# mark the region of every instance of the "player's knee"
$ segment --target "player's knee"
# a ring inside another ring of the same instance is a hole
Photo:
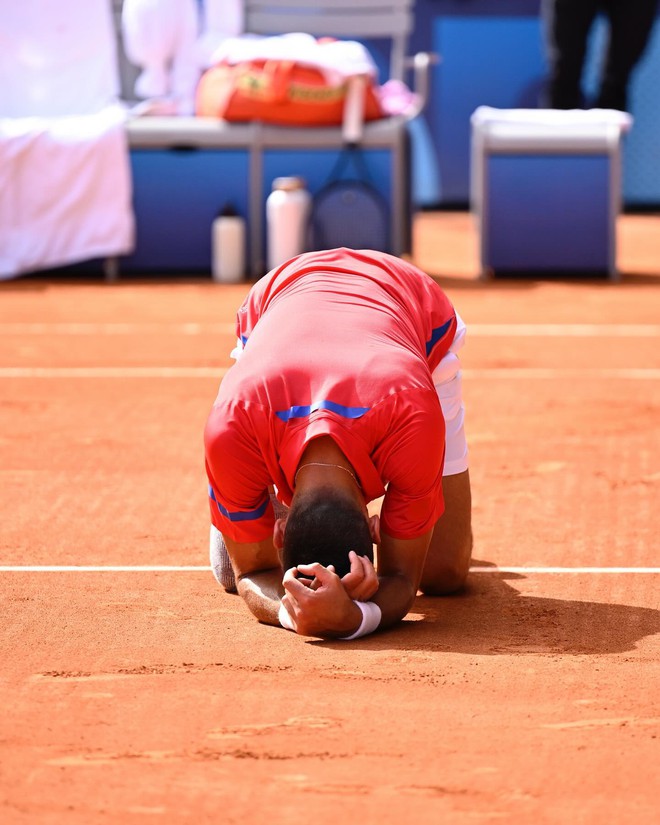
[[[434,570],[432,574],[425,574],[420,584],[420,590],[424,595],[433,596],[440,596],[451,595],[461,591],[464,587],[466,583],[468,571],[452,567],[445,567],[437,570]]]
[[[438,557],[427,559],[420,584],[420,590],[424,595],[435,596],[450,595],[459,592],[465,587],[470,567],[472,544],[471,534],[465,541],[464,545],[452,554],[442,554]]]

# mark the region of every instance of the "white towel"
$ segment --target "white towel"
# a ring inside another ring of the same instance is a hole
[[[140,98],[171,98],[175,103],[179,114],[192,114],[194,109],[194,96],[200,73],[195,47],[199,32],[197,4],[194,0],[123,0],[121,24],[126,54],[130,61],[143,69],[135,84],[135,94]]]
[[[225,60],[231,64],[254,60],[295,60],[301,64],[317,68],[323,72],[330,82],[358,75],[366,75],[376,79],[378,74],[377,66],[366,47],[357,41],[343,40],[320,41],[307,33],[294,32],[287,34],[269,37],[263,37],[256,35],[228,38],[221,43],[211,57],[214,64]]]
[[[630,130],[633,120],[631,115],[623,111],[604,109],[592,109],[584,110],[578,109],[566,110],[544,109],[502,109],[486,106],[479,106],[471,116],[472,123],[476,125],[487,124],[512,124],[518,126],[565,128],[572,128],[580,126],[595,127],[614,125],[624,132]]]
[[[110,0],[66,0],[60,3],[49,0],[1,0],[0,5],[0,117],[62,116],[96,112],[116,100],[119,92],[119,77],[116,41]]]
[[[125,130],[125,111],[118,106],[111,106],[96,114],[51,118],[32,117],[0,119],[0,279],[7,279],[26,272],[112,255],[127,254],[133,250],[134,226],[131,179]]]

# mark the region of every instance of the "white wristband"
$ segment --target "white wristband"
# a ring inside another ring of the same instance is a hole
[[[295,632],[296,630],[293,620],[283,604],[284,603],[280,603],[278,614],[278,618],[281,625],[284,628]]]
[[[343,640],[352,640],[374,632],[378,627],[382,617],[382,613],[380,607],[375,603],[370,601],[364,602],[354,600],[354,603],[358,606],[362,613],[362,620],[360,626],[354,633],[349,636],[343,637],[339,637]]]

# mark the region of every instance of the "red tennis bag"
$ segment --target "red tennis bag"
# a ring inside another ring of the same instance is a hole
[[[303,126],[333,126],[342,124],[349,79],[338,77],[333,81],[320,69],[291,60],[251,60],[233,64],[221,62],[208,69],[201,77],[196,93],[196,114],[200,116],[215,117],[235,122],[246,122],[257,120],[272,124]],[[371,80],[365,86],[364,108],[363,115],[365,120],[374,120],[384,116],[374,84]]]

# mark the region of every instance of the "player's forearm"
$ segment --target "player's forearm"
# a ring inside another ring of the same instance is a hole
[[[380,607],[382,615],[379,628],[387,628],[402,620],[410,610],[414,601],[417,590],[410,580],[402,575],[380,576],[378,592],[370,599]]]
[[[247,574],[240,576],[237,580],[237,586],[238,592],[245,602],[248,608],[257,619],[262,623],[279,626],[278,612],[282,595],[284,591],[282,585],[282,572],[279,567]]]

